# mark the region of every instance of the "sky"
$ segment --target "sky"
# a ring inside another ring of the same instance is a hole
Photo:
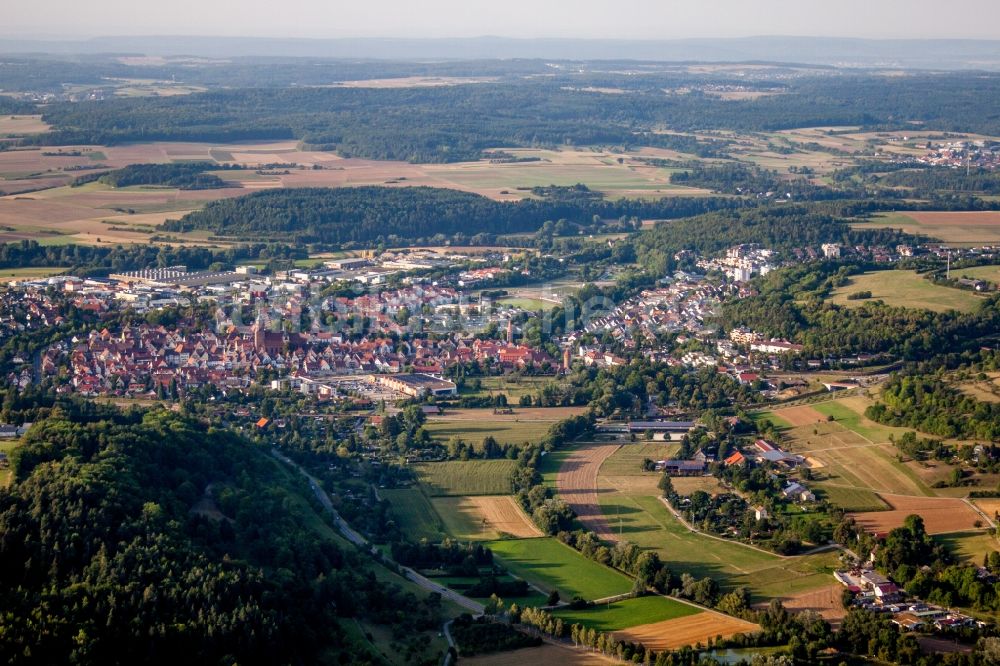
[[[82,38],[110,35],[197,35],[324,38],[351,37],[423,38],[492,36],[521,37],[672,39],[691,37],[709,38],[779,35],[882,38],[945,38],[1000,39],[1000,2],[993,0],[813,0],[287,0],[50,0],[43,2],[11,1],[1,14],[0,35],[8,37]]]

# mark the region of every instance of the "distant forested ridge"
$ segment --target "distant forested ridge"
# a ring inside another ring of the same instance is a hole
[[[88,174],[75,179],[71,185],[77,186],[96,181],[115,187],[124,187],[138,185],[156,185],[187,190],[214,189],[226,187],[227,183],[216,175],[204,172],[220,168],[209,162],[183,162],[163,164],[135,164],[108,172]]]
[[[24,139],[30,142],[51,145],[90,144],[106,145],[130,141],[179,140],[192,141],[299,140],[311,146],[336,150],[347,156],[427,162],[446,162],[479,159],[484,151],[501,146],[560,146],[564,145],[675,146],[677,139],[656,131],[664,126],[679,130],[717,129],[756,131],[822,126],[861,126],[867,128],[897,128],[916,121],[925,129],[1000,134],[1000,118],[992,111],[991,102],[1000,96],[1000,74],[946,73],[889,77],[851,74],[794,79],[779,94],[735,102],[694,91],[684,95],[664,92],[665,80],[603,75],[598,83],[622,87],[621,94],[597,94],[579,85],[595,85],[596,74],[577,80],[564,75],[549,79],[506,79],[472,85],[389,89],[323,88],[241,88],[170,97],[120,98],[75,103],[61,102],[45,106],[44,117],[56,130]],[[680,149],[709,155],[719,141],[704,140]]]
[[[353,188],[298,188],[265,190],[241,197],[210,202],[203,210],[190,213],[180,220],[166,222],[162,227],[165,231],[210,230],[218,235],[260,238],[277,237],[305,242],[338,243],[375,241],[393,236],[405,239],[430,238],[439,234],[449,236],[460,233],[470,237],[477,234],[499,234],[536,231],[547,221],[567,220],[583,224],[592,224],[594,216],[603,219],[626,217],[666,219],[690,216],[711,210],[748,205],[740,200],[716,198],[667,198],[657,201],[622,200],[605,201],[583,187],[574,195],[563,188],[550,199],[499,202],[480,195],[448,189],[424,187],[389,187],[370,186]]]
[[[284,474],[275,460],[236,435],[171,412],[122,412],[92,404],[63,402],[36,423],[10,457],[15,481],[0,492],[0,658],[8,664],[266,664],[373,663],[367,647],[355,645],[338,623],[338,617],[361,618],[403,633],[439,626],[438,610],[389,583],[379,582],[362,568],[368,564],[310,525],[318,520],[304,497],[312,497],[306,484]],[[208,489],[211,511],[197,509]]]

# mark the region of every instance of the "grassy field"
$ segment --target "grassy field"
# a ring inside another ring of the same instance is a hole
[[[511,490],[510,477],[517,463],[511,460],[472,460],[470,461],[452,461],[432,463],[422,463],[414,466],[424,490],[430,496],[497,495],[509,494]]]
[[[969,268],[955,269],[952,272],[953,278],[967,277],[989,281],[995,284],[1000,284],[1000,266],[978,266]]]
[[[647,596],[606,604],[598,604],[586,610],[557,610],[554,615],[561,618],[568,624],[578,623],[599,631],[614,631],[692,615],[702,612],[700,609],[674,600],[659,596]]]
[[[418,488],[388,489],[380,491],[380,495],[391,503],[391,513],[402,531],[409,539],[417,541],[425,538],[431,541],[437,541],[448,535],[444,523],[422,490]]]
[[[559,471],[565,459],[571,452],[567,450],[560,450],[547,453],[542,459],[538,467],[538,472],[542,475],[543,483],[547,486],[554,489],[556,488],[556,479]]]
[[[865,417],[864,412],[868,405],[872,404],[871,400],[862,396],[854,396],[832,401],[812,404],[813,409],[825,415],[833,416],[837,423],[873,442],[888,442],[890,435],[900,436],[908,429],[882,425]]]
[[[959,533],[936,536],[935,540],[942,542],[959,558],[966,563],[981,566],[985,555],[995,551],[1000,551],[1000,541],[994,536],[984,532]]]
[[[871,220],[851,225],[858,229],[887,228],[900,229],[908,233],[925,235],[951,244],[962,245],[992,244],[1000,242],[1000,213],[991,211],[981,212],[930,212],[886,213],[873,216]]]
[[[764,421],[768,421],[779,428],[788,428],[792,427],[790,423],[772,411],[764,411],[750,414],[750,418],[755,422]]]
[[[424,427],[434,439],[444,442],[457,437],[470,444],[477,445],[488,436],[492,436],[500,443],[518,444],[537,441],[546,435],[553,422],[524,421],[520,422],[493,420],[485,416],[482,421],[451,421],[444,419],[427,420]]]
[[[492,541],[487,544],[508,570],[546,590],[557,589],[562,599],[568,599],[578,595],[586,599],[592,600],[625,593],[631,589],[632,581],[625,575],[588,559],[569,547],[553,538]]]
[[[971,292],[933,284],[914,271],[889,270],[868,272],[851,277],[848,284],[833,291],[830,298],[833,302],[846,307],[859,307],[871,300],[883,300],[887,305],[940,312],[955,309],[965,312],[973,311],[983,302],[983,298]],[[871,299],[861,300],[848,300],[846,296],[859,291],[870,291],[872,295]]]
[[[491,540],[505,537],[526,538],[543,536],[541,532],[530,520],[512,496],[487,496],[435,497],[431,502],[436,513],[443,521],[445,529],[450,536],[462,540]]]
[[[8,454],[20,444],[20,439],[11,439],[13,440],[0,441],[0,453]],[[11,483],[13,476],[13,471],[9,468],[5,469],[0,469],[0,487],[5,487]]]
[[[540,310],[545,311],[554,308],[557,304],[553,302],[536,298],[514,296],[498,299],[497,304],[519,308],[523,310],[535,312]]]
[[[649,442],[643,441],[632,444],[625,444],[602,463],[599,473],[606,483],[620,492],[632,493],[658,494],[657,485],[662,475],[660,472],[646,471],[642,469],[643,461],[647,459],[655,461],[670,458],[677,450],[680,445],[662,442]]]
[[[836,563],[836,554],[827,553],[787,559],[740,545],[691,532],[675,519],[657,497],[646,495],[627,495],[620,493],[602,493],[600,503],[612,530],[618,535],[620,520],[621,537],[642,547],[654,550],[677,572],[688,572],[697,577],[709,576],[717,580],[725,590],[746,585],[757,600],[792,594],[829,585],[832,570]]]
[[[0,270],[0,282],[8,282],[16,280],[35,279],[49,277],[66,271],[68,267],[30,267],[26,268],[12,268]]]
[[[857,512],[878,511],[885,510],[889,507],[873,491],[859,488],[838,486],[831,483],[825,484],[820,483],[813,486],[820,499],[825,499],[835,506],[848,511]]]
[[[516,404],[518,399],[523,395],[528,394],[534,395],[546,385],[555,381],[554,377],[535,377],[529,376],[521,377],[500,375],[480,378],[480,387],[479,394],[502,393],[506,395],[509,403]]]

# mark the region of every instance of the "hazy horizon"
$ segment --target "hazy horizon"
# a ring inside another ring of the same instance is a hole
[[[68,40],[113,36],[197,36],[330,39],[345,38],[475,38],[488,36],[534,39],[614,39],[657,40],[739,38],[767,36],[884,39],[1000,39],[1000,4],[992,0],[953,0],[945,13],[937,0],[844,0],[834,5],[819,1],[761,0],[751,2],[728,0],[700,3],[639,0],[580,0],[568,10],[563,3],[513,0],[501,3],[470,0],[427,0],[417,3],[394,0],[370,0],[364,3],[332,3],[321,0],[288,0],[280,5],[264,0],[177,0],[171,3],[100,0],[84,3],[59,0],[53,3],[16,3],[5,9],[0,35],[6,38]]]

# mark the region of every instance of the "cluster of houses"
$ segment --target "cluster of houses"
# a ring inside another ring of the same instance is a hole
[[[910,599],[907,594],[888,578],[871,568],[854,568],[856,569],[835,571],[833,575],[845,588],[854,594],[854,604],[873,612],[889,614],[895,624],[905,631],[944,631],[960,627],[986,626],[986,624],[971,617],[942,607]]]
[[[512,342],[476,339],[457,334],[449,338],[398,340],[382,336],[352,340],[326,332],[292,333],[268,330],[258,322],[251,326],[228,325],[223,331],[201,330],[189,332],[191,326],[171,327],[143,324],[112,330],[91,331],[87,336],[54,343],[41,354],[40,369],[44,376],[65,376],[64,390],[90,395],[111,394],[143,394],[157,391],[157,387],[185,389],[210,384],[223,387],[245,387],[265,369],[296,377],[320,377],[361,374],[400,374],[406,372],[438,374],[454,364],[473,361],[510,370],[534,365],[555,367],[547,352]]]

